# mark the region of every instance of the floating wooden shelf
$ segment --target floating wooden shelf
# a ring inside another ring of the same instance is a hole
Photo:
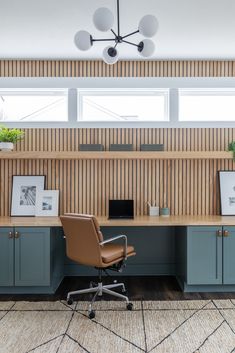
[[[112,152],[108,151],[96,152],[84,152],[78,151],[64,152],[36,151],[26,152],[14,151],[12,152],[0,152],[0,159],[15,160],[15,159],[40,160],[75,160],[79,159],[84,160],[156,160],[154,159],[166,160],[195,159],[233,159],[233,153],[225,151],[175,151],[153,152],[130,151],[120,152]]]

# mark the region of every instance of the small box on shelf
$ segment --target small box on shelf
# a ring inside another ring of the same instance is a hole
[[[82,151],[104,151],[104,146],[101,144],[80,144],[79,146],[79,150]]]
[[[110,147],[110,151],[133,151],[133,144],[111,144]]]
[[[141,144],[140,146],[140,150],[143,151],[164,151],[164,144]]]

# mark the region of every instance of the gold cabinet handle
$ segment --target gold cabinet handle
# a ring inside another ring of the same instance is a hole
[[[19,232],[16,231],[15,234],[15,238],[19,238]]]
[[[13,233],[10,231],[8,234],[8,238],[11,239],[13,238]]]
[[[217,235],[218,237],[222,237],[222,230],[217,230]]]
[[[224,237],[228,237],[229,235],[229,231],[228,230],[224,230],[224,234],[223,232]]]

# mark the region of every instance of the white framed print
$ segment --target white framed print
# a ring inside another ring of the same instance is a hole
[[[45,183],[45,176],[41,176],[27,175],[18,176],[14,175],[12,179],[12,187],[11,210],[11,216],[35,216],[35,212],[36,200],[38,193],[44,189]]]
[[[221,215],[235,215],[235,171],[219,171],[219,177],[220,191],[221,211]]]
[[[36,201],[36,216],[58,216],[59,196],[59,190],[43,190],[38,193]]]

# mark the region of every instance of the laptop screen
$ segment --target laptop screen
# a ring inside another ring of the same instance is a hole
[[[133,219],[134,217],[134,204],[133,200],[109,200],[109,217],[110,219],[125,218]]]

